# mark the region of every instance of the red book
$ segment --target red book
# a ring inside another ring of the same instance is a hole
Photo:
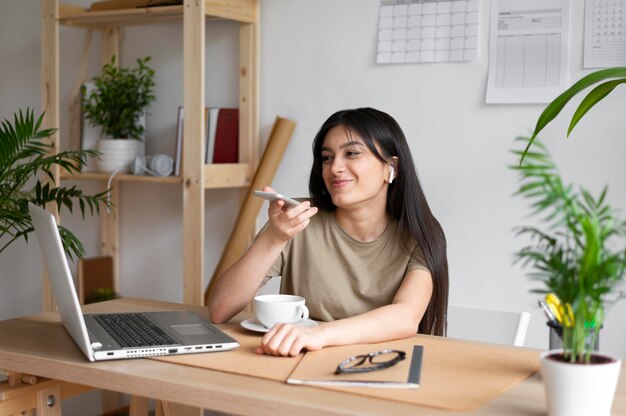
[[[215,130],[215,136],[213,158],[213,163],[238,163],[238,130],[239,124],[237,108],[220,108],[217,118],[217,124]]]

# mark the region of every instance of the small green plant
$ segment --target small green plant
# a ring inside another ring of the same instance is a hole
[[[102,133],[113,138],[125,138],[140,139],[145,128],[138,122],[145,109],[156,99],[153,93],[155,84],[154,79],[155,71],[146,65],[150,58],[137,59],[137,68],[118,68],[115,64],[115,55],[110,62],[104,65],[100,76],[94,78],[95,89],[83,100],[83,107],[86,116],[92,125],[101,127]]]
[[[43,113],[35,122],[34,111],[27,109],[24,115],[21,110],[15,114],[13,124],[6,120],[2,121],[0,128],[0,253],[17,239],[24,238],[27,242],[29,233],[34,231],[28,209],[28,202],[44,207],[47,203],[56,203],[60,211],[63,206],[71,212],[77,201],[84,218],[87,207],[91,214],[99,212],[99,203],[108,204],[106,197],[107,191],[91,196],[85,195],[76,186],[68,187],[55,186],[53,182],[53,169],[58,166],[71,173],[79,172],[80,166],[85,163],[87,156],[98,156],[96,151],[68,151],[51,154],[52,147],[43,140],[54,133],[55,129],[40,129],[43,117]],[[85,252],[82,243],[66,228],[59,226],[59,231],[66,251],[70,258],[82,258]],[[47,177],[51,180],[45,183],[41,181],[41,177]]]
[[[596,338],[604,320],[606,307],[624,296],[618,289],[626,272],[626,224],[606,202],[607,186],[596,199],[584,188],[575,189],[572,185],[564,184],[550,155],[543,144],[536,140],[532,151],[512,151],[520,158],[524,153],[526,157],[524,163],[510,167],[520,173],[520,184],[516,194],[531,201],[534,215],[543,214],[547,228],[543,230],[535,226],[526,226],[518,228],[518,234],[529,236],[532,243],[516,252],[516,260],[532,268],[531,278],[543,282],[545,288],[535,290],[536,294],[554,292],[564,305],[570,305],[573,316],[573,323],[565,323],[563,330],[564,358],[574,362],[589,362],[595,339],[590,342],[588,338],[591,332]],[[530,138],[518,138],[523,144],[528,145]]]
[[[85,304],[95,303],[110,300],[116,299],[118,297],[114,290],[110,288],[97,288],[87,296]]]

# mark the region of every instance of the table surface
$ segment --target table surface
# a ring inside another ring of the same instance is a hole
[[[38,315],[8,320],[0,322],[0,368],[110,390],[236,414],[274,415],[292,412],[300,416],[325,414],[332,415],[398,415],[402,414],[443,415],[458,414],[453,412],[387,400],[304,386],[292,386],[281,382],[146,359],[134,359],[92,363],[88,361],[65,330],[56,313],[45,313]],[[536,374],[476,409],[462,414],[475,415],[542,415],[546,413],[545,395],[540,375]],[[187,309],[206,317],[206,310],[202,307],[139,299],[118,299],[118,300],[85,306],[85,312],[107,312]],[[621,372],[613,407],[612,415],[626,415],[626,370]],[[247,315],[239,315],[230,323],[219,327],[226,328],[237,324]]]

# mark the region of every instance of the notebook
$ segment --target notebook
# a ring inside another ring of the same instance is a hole
[[[406,359],[390,367],[375,371],[360,373],[336,374],[335,370],[338,363],[342,362],[345,358],[362,354],[366,355],[376,349],[378,344],[357,344],[337,347],[315,351],[308,351],[287,380],[287,384],[329,386],[360,387],[372,387],[402,389],[416,389],[420,387],[420,380],[424,347],[420,345],[412,345],[412,350],[406,351]]]
[[[52,288],[53,293],[63,324],[76,343],[90,361],[95,361],[206,352],[224,351],[238,347],[239,343],[205,320],[188,311],[175,311],[98,314],[83,314],[80,305],[56,223],[53,215],[37,206],[29,203],[29,210]]]

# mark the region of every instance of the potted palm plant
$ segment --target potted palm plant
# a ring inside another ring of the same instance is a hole
[[[155,99],[154,92],[154,70],[146,65],[150,58],[137,59],[137,68],[120,68],[115,65],[115,55],[110,62],[104,65],[101,74],[93,79],[94,89],[88,94],[83,93],[84,98],[82,107],[86,117],[92,125],[100,127],[103,137],[97,142],[97,149],[102,154],[97,164],[99,170],[103,172],[124,171],[129,171],[131,163],[135,160],[139,150],[139,141],[145,129],[139,119],[144,115],[147,108]]]
[[[546,229],[535,226],[519,227],[519,234],[529,237],[531,243],[516,253],[516,259],[532,269],[531,277],[543,283],[543,287],[535,292],[556,294],[562,303],[561,314],[571,317],[563,322],[562,333],[563,349],[544,352],[541,359],[550,415],[609,415],[621,365],[619,357],[592,351],[606,314],[606,308],[622,296],[618,290],[626,271],[626,224],[606,201],[607,187],[596,197],[586,190],[564,183],[546,148],[536,139],[532,150],[528,150],[529,138],[521,138],[526,150],[514,150],[518,157],[526,156],[522,164],[511,167],[519,172],[521,180],[516,194],[530,200],[535,214],[545,214]]]
[[[100,203],[108,204],[106,197],[107,191],[94,195],[86,195],[75,186],[62,187],[40,181],[42,177],[53,178],[53,168],[58,165],[70,173],[79,172],[81,164],[85,163],[87,156],[98,156],[96,151],[69,151],[52,154],[50,145],[43,141],[53,133],[55,129],[41,129],[43,114],[36,121],[32,110],[27,109],[25,114],[20,111],[14,115],[14,123],[4,120],[0,126],[0,253],[16,240],[23,238],[28,242],[28,235],[34,230],[28,211],[28,202],[43,206],[49,203],[56,203],[59,209],[66,208],[71,212],[77,202],[83,217],[88,209],[91,214],[99,212]],[[85,252],[82,244],[74,234],[64,227],[59,226],[60,235],[69,258],[82,258]]]
[[[597,70],[585,76],[547,105],[538,119],[531,138],[527,139],[517,167],[523,179],[517,194],[535,199],[535,209],[539,212],[551,210],[548,220],[552,222],[550,231],[546,233],[528,227],[521,232],[537,238],[537,243],[520,251],[517,257],[531,264],[550,290],[554,290],[566,305],[572,308],[573,324],[563,327],[563,352],[548,351],[542,355],[542,367],[551,415],[609,415],[621,361],[607,354],[595,354],[591,352],[603,322],[607,306],[624,295],[616,290],[624,275],[624,253],[625,225],[605,201],[606,189],[595,199],[585,190],[575,191],[572,186],[564,186],[543,146],[537,144],[535,150],[531,148],[541,130],[553,120],[573,97],[590,87],[595,86],[582,100],[573,115],[567,132],[568,136],[585,114],[621,84],[626,83],[626,66]],[[525,164],[526,157],[531,163]]]
[[[619,249],[610,249],[624,243],[624,224],[605,202],[606,189],[596,200],[586,191],[575,192],[571,186],[565,187],[557,194],[545,190],[539,184],[555,177],[556,171],[552,164],[545,165],[547,154],[542,146],[536,146],[539,151],[530,149],[541,130],[556,117],[571,99],[588,88],[593,87],[582,100],[573,115],[567,132],[568,136],[588,111],[606,97],[619,85],[626,83],[626,67],[616,67],[595,71],[585,76],[548,104],[539,117],[532,135],[526,142],[524,151],[519,153],[520,159],[518,168],[528,182],[520,187],[518,193],[535,199],[537,212],[553,208],[553,215],[547,219],[562,218],[561,227],[566,227],[566,232],[545,234],[544,245],[551,237],[555,241],[568,241],[562,253],[555,251],[555,255],[571,255],[571,268],[556,275],[556,266],[560,266],[555,258],[542,265],[539,259],[533,260],[531,253],[520,256],[532,263],[546,279],[551,271],[555,272],[553,277],[546,281],[546,287],[562,285],[562,300],[571,307],[574,325],[564,327],[563,340],[563,357],[569,358],[569,363],[557,361],[560,356],[549,351],[542,356],[542,366],[551,414],[573,415],[578,414],[609,415],[615,389],[614,381],[619,376],[620,360],[603,354],[609,362],[592,364],[596,361],[604,361],[591,352],[595,340],[588,337],[597,337],[608,305],[624,295],[616,289],[624,274],[624,255],[623,246]],[[596,397],[588,390],[590,377],[584,372],[596,372],[610,384],[602,384],[601,396]],[[560,203],[569,210],[560,216],[554,209]],[[548,169],[552,174],[546,177],[541,176],[542,169]],[[525,157],[534,161],[524,166]],[[587,399],[585,404],[578,403],[576,399]],[[542,234],[527,231],[539,238]],[[537,164],[541,167],[537,172],[533,171]],[[563,240],[566,235],[570,240]]]

